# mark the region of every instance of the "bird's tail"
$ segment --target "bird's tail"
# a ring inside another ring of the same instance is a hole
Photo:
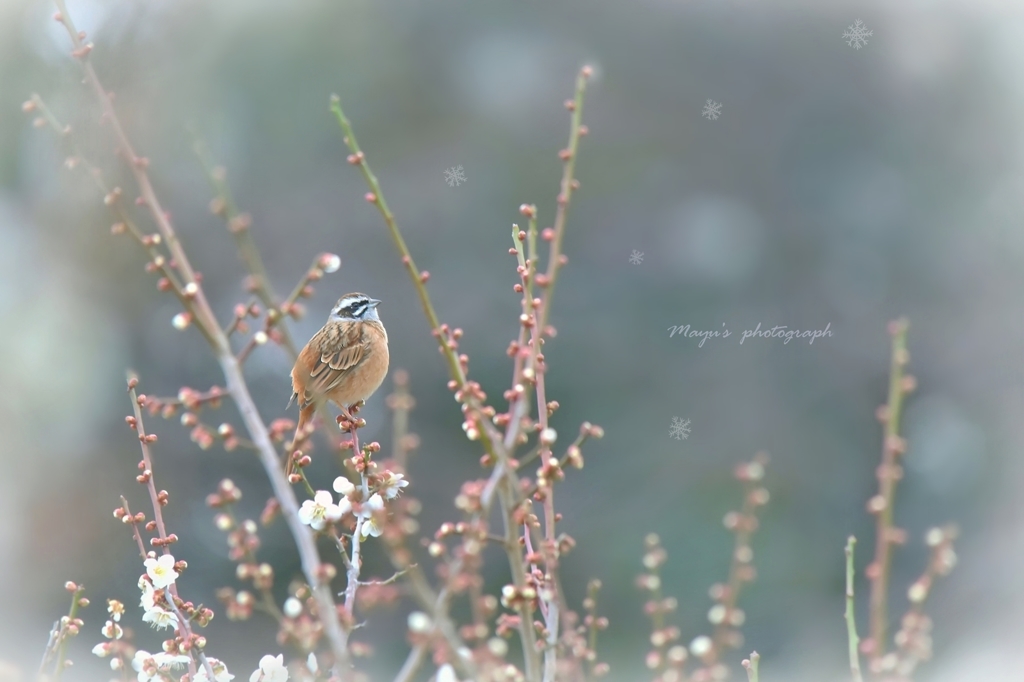
[[[311,424],[316,412],[316,404],[311,402],[305,406],[300,408],[299,418],[293,440],[293,451],[301,441],[308,437],[311,430]],[[289,454],[286,466],[286,475],[290,475],[294,470],[293,458]]]

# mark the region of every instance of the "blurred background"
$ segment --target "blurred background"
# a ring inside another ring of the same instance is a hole
[[[732,538],[720,521],[741,499],[731,468],[760,449],[768,451],[771,501],[753,545],[759,578],[743,596],[746,641],[729,664],[758,649],[765,680],[846,680],[842,549],[848,533],[861,538],[859,568],[867,563],[874,531],[864,503],[875,492],[882,431],[873,413],[886,396],[889,355],[888,319],[909,316],[910,371],[919,379],[904,416],[909,447],[895,515],[910,541],[895,552],[893,622],[907,608],[906,588],[925,566],[924,534],[933,524],[959,524],[958,567],[932,593],[935,653],[921,680],[1019,680],[1019,643],[1024,633],[1024,525],[1021,342],[1024,337],[1024,8],[1014,1],[850,2],[691,0],[314,1],[68,0],[73,18],[95,44],[93,59],[178,229],[221,320],[242,300],[244,270],[222,221],[207,211],[212,192],[192,151],[191,126],[223,166],[278,291],[289,291],[319,251],[340,253],[343,268],[323,280],[292,334],[302,342],[318,329],[339,294],[358,289],[381,299],[394,368],[409,369],[417,405],[411,427],[423,438],[410,475],[427,533],[456,514],[451,501],[461,481],[478,475],[478,449],[464,439],[442,361],[398,258],[328,111],[328,96],[338,92],[418,263],[432,273],[429,288],[443,322],[463,327],[472,372],[500,408],[511,368],[504,351],[518,324],[510,230],[522,202],[538,204],[542,227],[552,223],[574,75],[587,62],[597,72],[583,112],[591,133],[582,143],[565,247],[569,259],[555,295],[547,393],[562,404],[553,424],[567,439],[584,419],[604,426],[607,437],[584,448],[588,463],[558,490],[563,526],[579,543],[563,563],[566,589],[577,605],[589,577],[604,582],[599,609],[612,623],[599,648],[616,681],[643,680],[648,628],[635,582],[646,532],[659,532],[668,553],[664,590],[677,598],[684,642],[707,631],[708,586],[726,577]],[[176,300],[158,292],[133,241],[109,236],[112,218],[85,173],[65,169],[66,148],[19,109],[37,91],[111,180],[133,191],[48,1],[0,0],[0,574],[0,665],[34,674],[52,622],[66,611],[65,580],[82,582],[93,601],[72,651],[77,679],[105,679],[106,663],[87,653],[101,638],[106,597],[125,600],[139,647],[157,650],[161,636],[141,624],[135,583],[141,568],[131,535],[110,516],[122,492],[141,511],[149,502],[134,479],[138,447],[125,425],[124,371],[137,369],[144,393],[173,396],[182,385],[203,389],[223,381],[198,331],[172,329]],[[230,624],[213,596],[216,587],[239,584],[204,498],[227,475],[243,489],[242,514],[257,516],[270,488],[249,452],[200,451],[177,422],[152,418],[159,485],[172,493],[166,521],[182,539],[174,553],[192,566],[180,583],[187,597],[215,606],[210,648],[243,680],[263,653],[279,653],[269,618]],[[286,417],[289,363],[282,349],[266,346],[254,352],[245,369],[264,418]],[[359,638],[377,646],[374,677],[388,680],[404,656],[405,605],[375,614]],[[281,588],[299,570],[283,523],[261,534]],[[366,436],[389,443],[388,383],[368,402]],[[818,341],[739,338],[759,325],[833,331]],[[669,335],[670,326],[733,332],[705,343]],[[858,18],[872,34],[859,50],[841,37]],[[692,421],[688,439],[669,437],[673,417]],[[370,552],[366,572],[389,575],[380,555]],[[325,459],[313,473],[325,486],[335,475]],[[493,590],[506,580],[497,560],[487,576]],[[448,185],[445,172],[460,165],[466,181]],[[230,405],[207,422],[239,421]],[[722,106],[716,120],[701,115],[708,99]],[[860,571],[858,608],[865,615],[867,587]]]

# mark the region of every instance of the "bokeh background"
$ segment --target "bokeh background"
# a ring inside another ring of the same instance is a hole
[[[69,0],[71,13],[97,46],[92,56],[139,151],[152,160],[152,175],[221,319],[242,299],[243,269],[223,224],[207,210],[212,193],[191,148],[191,126],[223,164],[279,292],[288,290],[321,250],[341,254],[343,269],[324,279],[293,335],[308,339],[340,293],[359,289],[382,299],[394,366],[409,369],[418,405],[411,421],[423,444],[410,474],[428,532],[456,513],[451,502],[461,480],[477,475],[478,450],[464,439],[439,354],[380,218],[368,203],[328,109],[329,93],[339,92],[415,256],[432,275],[429,286],[443,321],[465,328],[472,373],[499,402],[511,369],[504,352],[519,314],[509,234],[521,202],[538,203],[542,226],[551,223],[569,119],[562,105],[582,64],[596,68],[583,116],[592,133],[583,141],[565,249],[570,258],[555,296],[548,393],[562,405],[554,424],[565,436],[589,419],[607,430],[558,493],[566,529],[579,543],[563,566],[570,598],[579,599],[588,578],[604,581],[600,609],[612,622],[600,648],[617,681],[642,680],[647,628],[635,582],[645,533],[658,532],[668,550],[665,590],[679,599],[684,641],[707,631],[708,587],[726,575],[732,538],[720,518],[740,500],[731,467],[762,448],[772,455],[767,481],[773,497],[754,546],[759,579],[744,596],[746,644],[731,663],[757,648],[765,680],[845,679],[842,546],[848,533],[861,537],[861,568],[874,535],[863,504],[875,492],[881,428],[872,415],[887,390],[889,318],[909,316],[910,369],[920,380],[904,418],[909,448],[895,516],[911,540],[895,553],[894,613],[906,607],[905,589],[925,564],[923,534],[932,525],[953,521],[962,528],[957,569],[932,594],[936,656],[920,677],[941,682],[1017,679],[1024,613],[1021,348],[1024,337],[1024,11],[1017,1],[851,2],[692,0],[311,1]],[[198,332],[172,329],[177,302],[157,292],[132,241],[109,236],[111,219],[87,176],[63,168],[66,150],[20,111],[21,102],[38,91],[112,180],[131,188],[47,1],[1,0],[0,11],[0,664],[32,676],[51,624],[66,608],[65,579],[83,582],[94,601],[73,651],[75,679],[104,679],[105,662],[87,654],[100,637],[106,596],[134,605],[140,565],[130,535],[110,514],[122,492],[141,510],[147,500],[134,481],[137,445],[125,425],[124,371],[134,367],[151,395],[222,382]],[[189,598],[213,604],[216,587],[238,584],[204,498],[225,475],[244,489],[243,512],[257,515],[270,490],[254,458],[244,452],[200,451],[177,422],[154,419],[159,484],[172,493],[167,522],[183,539],[175,551],[193,566],[181,582]],[[279,652],[268,619],[233,625],[221,613],[208,630],[212,650],[243,680],[262,654]],[[285,416],[288,363],[283,350],[265,346],[254,353],[245,370],[265,418]],[[379,648],[371,672],[385,680],[401,658],[405,606],[376,615],[361,637]],[[264,533],[264,555],[285,578],[299,571],[281,524]],[[833,331],[819,341],[737,340],[756,324]],[[389,442],[383,389],[368,403],[368,436]],[[667,331],[681,324],[734,332],[700,347]],[[858,18],[874,33],[857,51],[840,36]],[[129,611],[140,646],[153,650],[161,639]],[[692,420],[689,439],[669,438],[672,417]],[[460,164],[467,181],[449,187],[443,172]],[[707,98],[723,105],[717,121],[700,116]],[[495,589],[505,578],[497,561],[487,575]],[[371,553],[367,571],[385,572]]]

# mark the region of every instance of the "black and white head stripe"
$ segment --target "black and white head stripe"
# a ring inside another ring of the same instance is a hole
[[[376,319],[375,307],[381,302],[362,294],[349,294],[338,301],[332,312],[333,316],[343,319],[363,320],[364,319]]]

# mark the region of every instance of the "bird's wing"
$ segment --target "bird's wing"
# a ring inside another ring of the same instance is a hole
[[[368,354],[368,344],[364,341],[361,328],[357,325],[339,327],[328,327],[321,331],[322,337],[318,343],[313,342],[309,344],[314,353],[319,352],[319,357],[312,361],[304,398],[306,403],[315,396],[323,396],[338,386],[345,378]]]

